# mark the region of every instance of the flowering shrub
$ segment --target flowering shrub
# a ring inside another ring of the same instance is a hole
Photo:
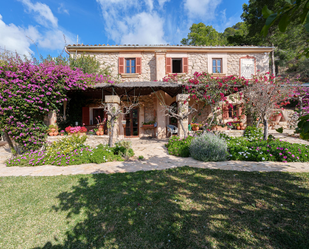
[[[226,160],[227,154],[227,145],[225,140],[216,135],[212,133],[206,133],[192,140],[190,147],[190,154],[194,159],[206,162],[207,161],[222,161]]]
[[[259,139],[263,137],[263,135],[262,128],[258,127],[260,128],[249,126],[247,126],[244,132],[244,135],[243,136],[245,137],[250,141]]]
[[[131,148],[128,153],[126,148],[122,146],[110,147],[106,145],[99,145],[94,148],[85,145],[86,136],[78,137],[80,136],[72,136],[70,137],[66,137],[58,141],[53,142],[50,146],[47,147],[45,151],[39,151],[29,152],[19,156],[9,159],[6,163],[7,166],[28,166],[51,165],[60,166],[75,165],[89,163],[104,163],[110,161],[123,161],[124,154],[133,156],[135,154]]]
[[[251,141],[243,137],[239,137],[235,138],[226,138],[227,143],[228,147],[228,152],[230,153],[229,158],[231,160],[254,161],[268,161],[291,162],[309,162],[309,147],[306,145],[298,144],[294,144],[276,139],[277,140],[270,140],[266,141],[260,139]]]
[[[186,137],[188,138],[182,139],[176,136],[172,136],[174,137],[171,137],[166,145],[169,154],[182,157],[189,157],[190,155],[189,147],[193,138],[195,137],[191,136]]]
[[[28,61],[22,61],[17,59],[13,59],[4,63],[0,68],[0,129],[7,134],[22,148],[20,152],[39,149],[45,143],[47,128],[44,124],[44,118],[51,110],[58,111],[63,102],[67,100],[66,96],[66,92],[70,90],[84,90],[90,85],[98,81],[102,82],[106,80],[103,76],[97,77],[91,74],[85,74],[79,69],[72,70],[69,66],[57,65],[53,62],[49,62],[36,65]]]

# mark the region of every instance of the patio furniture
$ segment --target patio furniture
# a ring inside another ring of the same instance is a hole
[[[178,134],[178,128],[176,126],[172,125],[167,125],[167,132],[171,134],[169,135],[172,136],[174,134]]]

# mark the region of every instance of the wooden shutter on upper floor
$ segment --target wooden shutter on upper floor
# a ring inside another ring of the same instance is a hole
[[[186,57],[182,58],[182,73],[188,73],[188,59],[189,58]]]
[[[228,119],[229,117],[229,106],[227,105],[222,105],[222,119]]]
[[[125,59],[123,57],[119,57],[119,64],[118,62],[119,66],[119,74],[125,73]]]
[[[89,125],[89,121],[90,117],[89,112],[89,107],[82,107],[82,123],[86,125]]]
[[[166,74],[168,74],[172,73],[172,58],[168,57],[166,57]]]
[[[142,71],[141,66],[142,68],[141,61],[141,57],[137,57],[136,60],[136,73],[141,74]]]

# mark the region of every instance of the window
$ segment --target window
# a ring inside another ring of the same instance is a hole
[[[124,72],[129,73],[135,73],[136,71],[136,66],[135,59],[125,59],[126,63],[126,71]]]
[[[172,73],[182,73],[182,60],[181,58],[179,59],[172,59]]]
[[[166,74],[175,73],[188,73],[188,58],[186,57],[180,58],[176,58],[166,57]]]
[[[214,73],[222,73],[222,59],[212,59],[213,70],[211,71]]]

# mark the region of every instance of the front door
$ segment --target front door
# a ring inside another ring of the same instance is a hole
[[[125,129],[125,136],[128,137],[138,137],[139,135],[139,126],[138,109],[136,108],[137,109],[132,109],[130,113],[125,115],[126,124]]]

